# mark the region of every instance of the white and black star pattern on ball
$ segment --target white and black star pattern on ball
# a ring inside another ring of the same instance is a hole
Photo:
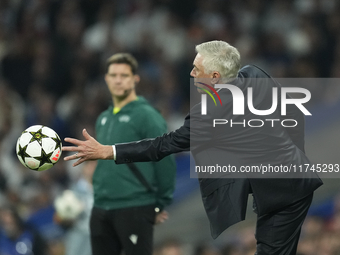
[[[18,158],[23,165],[28,168],[34,170],[39,171],[43,171],[48,169],[52,167],[59,159],[61,155],[62,147],[62,143],[60,138],[56,132],[50,128],[45,126],[39,125],[35,125],[30,127],[23,131],[21,135],[18,139],[16,147],[16,151]]]

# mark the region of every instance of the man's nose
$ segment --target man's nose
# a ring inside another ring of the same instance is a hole
[[[115,79],[115,83],[118,84],[122,83],[122,77],[117,76]]]

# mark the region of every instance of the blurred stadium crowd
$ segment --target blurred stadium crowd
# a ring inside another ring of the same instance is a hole
[[[141,80],[137,91],[159,109],[168,122],[170,131],[180,126],[189,108],[189,75],[195,54],[194,46],[202,42],[216,39],[226,41],[240,49],[243,64],[256,64],[275,77],[340,77],[340,2],[336,0],[197,0],[0,0],[0,204],[3,212],[8,205],[18,211],[21,219],[30,223],[47,242],[48,255],[63,255],[65,250],[63,239],[67,231],[53,222],[53,200],[60,191],[76,185],[83,177],[81,168],[73,169],[61,160],[49,171],[38,173],[25,169],[16,158],[15,151],[16,140],[22,131],[30,125],[41,124],[52,128],[63,138],[67,136],[81,137],[81,131],[85,126],[90,134],[94,134],[94,124],[97,117],[111,102],[104,80],[103,64],[108,57],[117,52],[130,52],[139,60]],[[306,221],[299,250],[300,255],[327,255],[340,254],[340,208],[333,206],[333,210],[325,216],[310,216]],[[235,233],[234,240],[224,247],[180,243],[182,239],[166,240],[156,247],[155,255],[242,255],[255,254],[254,226]],[[339,91],[326,87],[318,87],[314,99],[316,103],[332,99]],[[7,222],[2,211],[0,228],[4,228],[16,220]]]

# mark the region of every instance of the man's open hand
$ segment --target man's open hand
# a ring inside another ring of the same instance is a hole
[[[106,159],[113,159],[113,151],[112,146],[108,145],[102,145],[87,133],[86,129],[83,129],[83,134],[85,141],[80,140],[72,138],[64,138],[65,142],[73,143],[76,146],[66,146],[61,149],[64,151],[76,152],[74,155],[68,156],[63,159],[67,161],[70,160],[79,159],[72,166],[76,166],[84,162],[89,160]]]
[[[164,210],[156,214],[155,219],[155,224],[157,224],[164,223],[168,218],[169,217],[167,211],[164,211]]]

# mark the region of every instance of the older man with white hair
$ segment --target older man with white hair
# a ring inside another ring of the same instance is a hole
[[[285,118],[296,120],[296,125],[287,126],[270,124],[254,127],[244,124],[248,120],[258,119],[262,121],[266,119],[279,120],[283,118],[279,107],[266,116],[258,116],[247,109],[242,116],[233,115],[233,95],[230,90],[222,89],[217,92],[213,89],[216,84],[227,83],[237,87],[246,97],[250,87],[253,94],[253,108],[260,110],[272,109],[272,91],[280,89],[281,85],[259,67],[248,65],[240,69],[240,55],[236,48],[223,41],[209,41],[196,46],[197,55],[194,60],[191,75],[194,79],[199,89],[211,94],[216,93],[221,101],[221,105],[215,106],[211,101],[207,101],[208,107],[207,115],[201,115],[201,104],[195,105],[185,119],[184,125],[175,131],[156,138],[110,146],[100,144],[83,129],[85,141],[69,138],[64,139],[76,146],[63,147],[63,150],[77,152],[76,154],[66,157],[65,160],[78,159],[74,166],[88,160],[101,159],[114,159],[117,164],[133,162],[157,161],[173,153],[191,150],[197,166],[218,165],[227,165],[232,166],[239,170],[245,166],[299,166],[310,163],[304,152],[304,115],[296,105],[288,105]],[[231,225],[245,219],[246,208],[249,193],[254,195],[254,210],[257,214],[257,223],[255,237],[257,241],[257,254],[294,255],[296,251],[302,225],[312,201],[313,193],[323,183],[314,172],[302,171],[294,175],[275,174],[267,178],[253,174],[244,173],[243,175],[223,174],[215,178],[209,178],[205,175],[199,175],[200,188],[205,209],[211,224],[211,235],[216,238]],[[234,126],[212,127],[212,119],[223,119],[234,120]]]

